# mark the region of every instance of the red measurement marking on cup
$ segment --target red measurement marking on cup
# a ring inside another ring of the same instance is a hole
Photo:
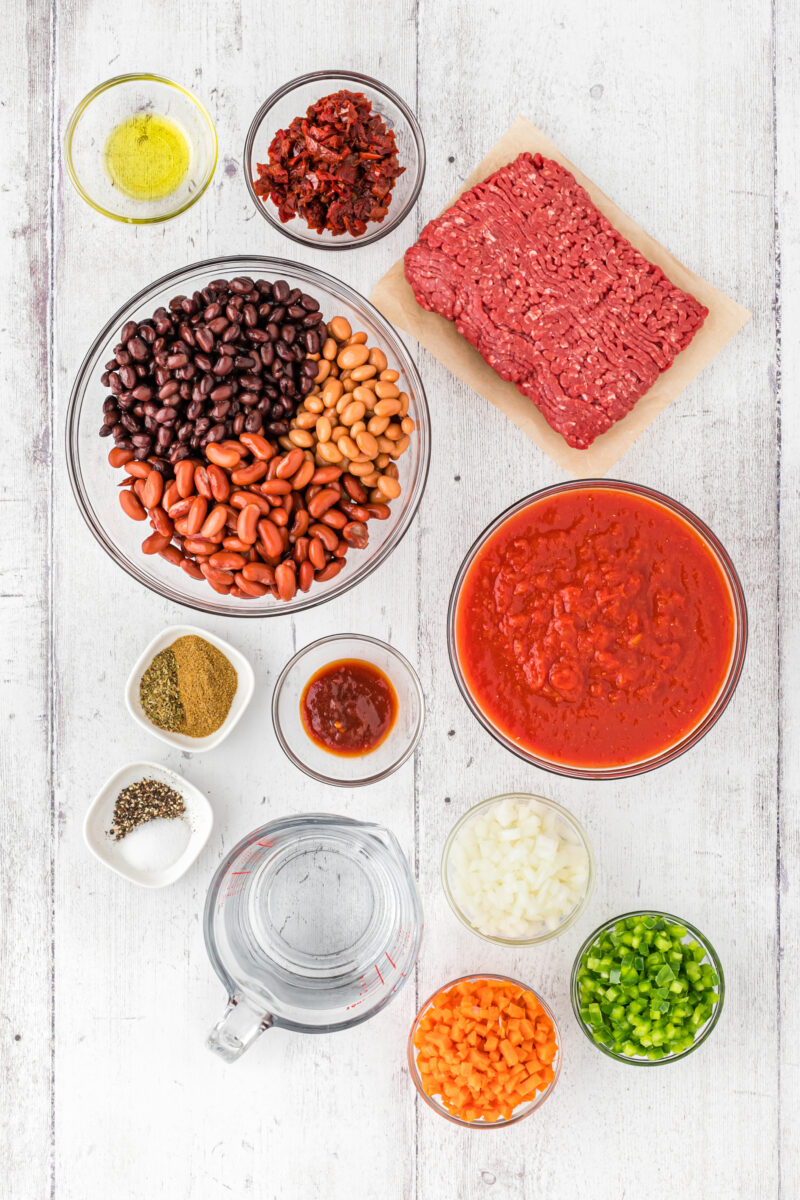
[[[392,968],[396,969],[396,965],[395,963],[387,952],[385,952],[386,956],[392,967]]]
[[[382,984],[384,984],[384,980],[376,963],[375,968],[375,969]]]
[[[247,871],[239,871],[230,873],[234,876],[247,875],[251,873],[248,869]]]
[[[268,848],[272,848],[275,844],[273,840],[268,840],[262,841],[256,843],[259,847]]]

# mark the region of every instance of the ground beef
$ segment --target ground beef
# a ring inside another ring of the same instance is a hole
[[[502,378],[512,382],[536,404],[549,424],[573,447],[585,448],[626,414],[693,338],[709,312],[692,296],[677,287],[613,228],[569,171],[550,159],[525,153],[468,192],[440,217],[430,222],[405,255],[405,273],[420,306],[449,319]]]

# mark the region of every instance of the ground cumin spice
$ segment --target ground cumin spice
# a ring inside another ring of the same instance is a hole
[[[228,715],[238,684],[237,672],[224,654],[204,639],[195,635],[188,635],[180,638],[158,654],[143,675],[140,685],[140,697],[143,709],[150,720],[160,728],[197,738],[206,737],[218,730]]]

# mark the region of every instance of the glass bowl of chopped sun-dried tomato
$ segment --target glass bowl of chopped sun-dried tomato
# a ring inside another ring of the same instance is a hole
[[[259,212],[271,225],[296,242],[330,251],[371,244],[389,233],[409,214],[419,194],[425,171],[425,147],[420,127],[412,111],[396,93],[373,78],[356,72],[317,71],[292,80],[270,96],[256,113],[246,137],[243,160],[247,188]]]

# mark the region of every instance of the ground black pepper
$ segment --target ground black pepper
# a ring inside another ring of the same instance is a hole
[[[118,842],[135,828],[153,819],[162,818],[171,819],[183,816],[185,812],[185,803],[183,797],[176,791],[160,781],[149,779],[144,779],[133,783],[120,792],[115,803],[111,828],[108,831],[108,835]]]

